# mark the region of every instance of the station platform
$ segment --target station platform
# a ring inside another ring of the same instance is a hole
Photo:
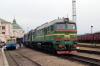
[[[3,48],[0,48],[0,66],[9,66],[8,63],[8,62],[4,53],[4,52]]]

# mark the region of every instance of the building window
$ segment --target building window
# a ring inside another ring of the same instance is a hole
[[[2,32],[2,34],[5,34],[5,32]]]
[[[2,29],[5,29],[5,26],[2,26]]]

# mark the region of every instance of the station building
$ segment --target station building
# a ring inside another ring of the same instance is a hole
[[[0,39],[5,42],[6,42],[6,39],[11,37],[15,37],[18,38],[23,37],[24,33],[24,31],[17,23],[14,17],[13,23],[12,23],[0,18]]]

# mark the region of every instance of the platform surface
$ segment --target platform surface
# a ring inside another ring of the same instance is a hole
[[[4,66],[3,54],[2,53],[2,48],[0,48],[0,66]]]

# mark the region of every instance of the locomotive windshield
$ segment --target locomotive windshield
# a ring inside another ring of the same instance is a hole
[[[58,23],[57,25],[57,29],[66,29],[66,24],[64,23]]]
[[[68,29],[75,29],[75,24],[73,23],[69,23],[68,25]]]

